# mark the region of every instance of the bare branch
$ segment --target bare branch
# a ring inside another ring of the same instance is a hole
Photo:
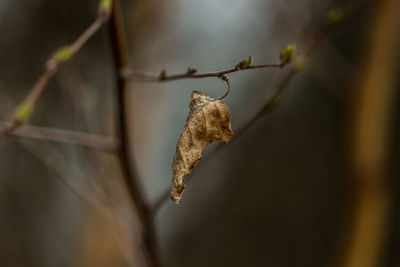
[[[119,146],[117,141],[111,137],[106,137],[94,134],[51,128],[28,125],[22,125],[22,126],[8,134],[15,137],[33,139],[48,141],[60,142],[65,143],[77,145],[94,149],[107,152],[114,152],[118,151]],[[3,122],[0,122],[0,131],[2,131],[8,127],[7,123]]]
[[[157,246],[153,213],[136,169],[134,157],[130,150],[130,143],[131,139],[129,135],[129,130],[127,114],[129,113],[127,99],[128,85],[127,80],[118,75],[120,70],[126,68],[128,64],[126,44],[124,29],[121,12],[119,6],[118,1],[114,1],[112,15],[110,23],[110,40],[112,45],[115,62],[116,80],[117,89],[118,113],[117,125],[120,142],[121,143],[118,155],[120,160],[121,167],[128,190],[133,203],[140,218],[143,229],[144,248],[146,249],[148,266],[156,267],[160,265]]]
[[[147,72],[139,72],[133,71],[129,69],[126,69],[121,72],[121,76],[126,79],[130,79],[134,80],[154,82],[163,82],[181,79],[186,79],[205,78],[214,77],[219,78],[224,75],[240,71],[253,69],[268,68],[281,68],[289,62],[283,62],[279,63],[273,63],[257,65],[252,65],[245,67],[240,67],[240,63],[233,68],[225,70],[215,72],[197,73],[197,69],[192,68],[188,68],[188,71],[184,73],[167,75],[164,69],[160,74]]]
[[[231,88],[230,80],[228,76],[227,75],[223,75],[219,77],[219,78],[227,83],[227,90],[225,94],[218,99],[221,100],[227,96],[230,92]]]
[[[85,43],[95,34],[108,19],[110,14],[110,3],[104,1],[100,1],[100,11],[98,17],[71,45],[63,47],[58,50],[50,57],[46,63],[44,72],[40,76],[22,103],[16,109],[10,121],[10,124],[0,132],[0,146],[6,137],[6,136],[25,123],[31,114],[38,99],[51,78],[56,74],[60,67],[82,48]]]

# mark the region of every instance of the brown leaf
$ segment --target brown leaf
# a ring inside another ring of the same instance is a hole
[[[213,141],[219,141],[227,143],[233,135],[230,122],[230,111],[226,104],[221,100],[213,99],[201,92],[193,90],[189,107],[190,109],[184,129],[178,142],[173,164],[173,174],[171,194],[171,199],[178,204],[183,193],[184,187],[184,177],[190,174],[193,168],[201,158],[201,153],[207,145]]]

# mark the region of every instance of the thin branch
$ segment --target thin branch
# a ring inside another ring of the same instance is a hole
[[[90,38],[101,28],[104,23],[108,21],[110,15],[108,3],[101,1],[99,14],[96,20],[69,46],[66,46],[58,50],[47,60],[44,71],[40,76],[20,106],[18,106],[10,121],[10,124],[0,132],[0,145],[9,134],[26,122],[26,121],[31,114],[36,103],[49,81],[57,72],[64,63],[68,61],[73,55],[77,53]]]
[[[235,134],[230,141],[230,145],[236,140],[253,125],[260,119],[269,114],[273,111],[283,94],[287,85],[299,70],[303,68],[305,63],[312,54],[316,47],[331,31],[334,27],[348,19],[368,2],[365,0],[351,2],[340,9],[343,12],[339,21],[330,21],[326,18],[321,22],[317,28],[314,28],[314,23],[312,23],[305,29],[300,47],[302,48],[303,54],[295,57],[287,70],[283,72],[267,91],[262,104],[255,113],[250,116],[245,122],[235,130]],[[163,204],[169,200],[170,196],[169,187],[158,198],[153,205],[154,212],[158,211]],[[219,143],[215,149],[206,157],[203,157],[202,164],[204,164],[211,159],[227,145]],[[192,175],[196,170],[195,168]]]
[[[116,81],[117,87],[118,117],[118,126],[119,138],[121,143],[120,147],[119,156],[121,167],[130,196],[138,214],[143,228],[143,238],[147,256],[148,265],[154,267],[160,266],[160,262],[158,254],[154,221],[154,217],[142,184],[139,178],[135,165],[135,161],[133,155],[130,150],[131,146],[131,139],[129,135],[129,128],[132,127],[128,122],[128,99],[127,95],[128,91],[127,84],[127,80],[122,78],[119,74],[120,71],[128,66],[127,52],[125,36],[121,13],[118,1],[113,1],[113,10],[110,23],[110,37],[112,45],[115,62]]]
[[[223,75],[219,77],[219,78],[227,83],[227,90],[225,94],[218,99],[221,100],[227,96],[230,92],[231,88],[231,85],[229,77],[227,75]]]
[[[197,73],[197,68],[188,67],[187,71],[184,73],[168,75],[164,68],[159,74],[146,72],[136,72],[129,69],[122,69],[121,74],[120,74],[122,78],[127,79],[143,81],[150,82],[163,82],[176,80],[181,79],[185,79],[208,78],[213,77],[221,79],[227,83],[227,92],[221,97],[217,99],[221,99],[220,100],[226,97],[230,92],[231,86],[228,74],[244,70],[267,68],[281,68],[290,62],[292,57],[294,53],[295,47],[294,45],[289,45],[281,52],[280,56],[281,62],[279,63],[271,63],[256,65],[252,65],[253,59],[251,55],[249,58],[239,63],[233,68],[225,70],[215,72]]]
[[[138,72],[127,69],[125,69],[121,72],[121,76],[126,79],[129,79],[143,81],[163,82],[181,79],[187,79],[204,78],[215,77],[219,78],[224,75],[240,71],[253,69],[268,68],[281,68],[289,62],[282,62],[280,63],[273,63],[256,65],[252,65],[245,67],[240,67],[240,63],[233,68],[226,70],[219,71],[215,72],[197,73],[197,69],[189,67],[187,72],[183,73],[167,75],[164,69],[160,74],[147,72]]]
[[[126,246],[122,245],[120,239],[124,238],[123,234],[115,222],[115,201],[110,197],[108,197],[111,206],[105,206],[105,201],[101,206],[100,204],[101,200],[98,200],[102,197],[107,197],[102,189],[95,183],[93,179],[87,179],[87,175],[78,167],[75,165],[68,165],[65,156],[49,144],[39,144],[35,142],[29,142],[25,140],[21,140],[20,144],[28,151],[40,161],[50,170],[57,174],[51,176],[63,185],[91,208],[99,217],[101,219],[110,226],[112,231],[116,236],[116,240],[128,263],[133,260],[126,252]],[[15,104],[12,98],[7,94],[0,79],[0,111],[6,113],[15,108]],[[54,129],[24,125],[11,134],[12,135],[17,134],[24,129],[29,129],[29,138],[33,138],[30,133],[36,131],[40,133],[44,129],[50,133],[43,133],[47,140],[47,136],[51,136],[55,130],[56,132],[61,131],[55,135],[62,133],[60,137],[64,138],[65,130],[56,130]],[[94,190],[88,190],[82,189],[80,184],[77,183],[84,181],[89,181],[92,185]],[[92,135],[90,135],[89,139],[92,140]],[[5,123],[0,123],[5,127]],[[76,134],[76,132],[71,133]]]
[[[119,147],[118,142],[114,138],[110,137],[106,137],[94,134],[79,132],[67,130],[44,127],[35,126],[29,125],[23,125],[14,131],[9,133],[10,135],[15,137],[32,139],[58,142],[82,146],[102,151],[109,152],[114,152],[118,151]],[[0,131],[2,131],[8,127],[8,124],[4,122],[0,122]]]
[[[126,251],[126,245],[122,242],[126,237],[115,220],[116,210],[112,203],[108,203],[100,198],[108,198],[100,189],[94,190],[85,187],[82,183],[92,177],[88,177],[80,168],[74,165],[68,164],[68,160],[57,150],[49,144],[40,144],[23,140],[20,144],[43,164],[47,168],[56,174],[51,176],[84,203],[107,225],[109,226],[117,244],[127,262],[132,262],[133,258]],[[89,179],[90,182],[94,179]]]

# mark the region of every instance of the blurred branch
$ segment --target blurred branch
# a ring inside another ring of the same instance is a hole
[[[113,11],[111,17],[109,30],[110,32],[110,38],[114,54],[117,90],[118,112],[118,128],[120,144],[119,157],[122,170],[124,177],[130,196],[140,218],[143,229],[144,246],[147,254],[148,265],[154,267],[160,266],[160,262],[158,254],[154,221],[154,217],[142,184],[138,175],[137,169],[135,167],[135,161],[133,155],[130,150],[131,148],[131,139],[129,133],[129,129],[131,123],[128,124],[129,101],[127,84],[127,80],[122,78],[119,74],[120,70],[125,69],[128,65],[127,52],[124,28],[122,20],[122,16],[118,1],[113,1]]]
[[[16,137],[49,141],[53,141],[77,145],[107,152],[113,152],[117,151],[119,147],[118,142],[114,138],[108,137],[92,134],[80,132],[65,130],[52,128],[35,126],[29,125],[23,125],[17,129],[9,134],[10,135]],[[8,124],[4,122],[0,122],[0,131],[5,130],[8,126]]]
[[[245,122],[234,131],[234,135],[229,144],[231,144],[236,140],[253,125],[260,119],[269,114],[273,111],[283,94],[287,85],[298,72],[306,67],[315,49],[326,36],[338,25],[348,19],[368,2],[365,0],[356,0],[346,4],[341,8],[331,9],[325,17],[318,23],[316,28],[314,20],[306,27],[300,39],[299,47],[300,53],[291,60],[292,61],[287,69],[279,76],[268,90],[262,100],[262,105],[250,116],[244,120]],[[166,189],[154,203],[153,208],[156,212],[169,198],[169,189]],[[203,159],[201,164],[204,164],[224,148],[228,146],[219,143],[212,153]],[[332,10],[336,10],[340,14],[335,16],[331,15]]]
[[[366,41],[370,46],[366,53],[367,57],[364,72],[360,77],[359,89],[353,97],[356,103],[352,103],[353,119],[350,125],[352,131],[350,143],[352,147],[351,162],[353,179],[352,202],[348,213],[350,218],[346,233],[347,239],[342,266],[347,267],[374,267],[383,265],[391,221],[390,217],[394,187],[389,176],[389,162],[391,151],[391,143],[390,136],[393,129],[394,100],[398,93],[395,89],[395,83],[398,79],[396,66],[399,54],[398,47],[399,42],[398,35],[398,28],[394,26],[400,23],[400,6],[398,0],[375,1],[371,26]]]
[[[106,195],[103,191],[94,181],[94,179],[87,179],[87,175],[76,165],[70,165],[65,163],[70,162],[52,145],[45,143],[39,144],[35,142],[29,142],[23,139],[20,144],[45,166],[57,175],[52,175],[55,179],[63,185],[81,200],[109,226],[115,236],[118,245],[126,258],[127,262],[132,262],[132,257],[126,252],[126,248],[121,243],[121,239],[127,238],[121,232],[115,223],[115,205],[115,200]],[[15,104],[12,98],[5,91],[1,81],[0,82],[0,112],[6,113],[14,108]],[[50,131],[50,134],[45,133],[45,140],[48,140],[47,136],[53,134],[54,129],[24,125],[9,135],[17,135],[21,131],[26,128],[30,129],[28,138],[32,138],[31,132],[39,132],[32,135],[40,134],[43,129]],[[85,189],[82,183],[88,180],[92,185],[91,190]],[[105,201],[100,200],[100,197],[109,200],[110,204],[108,207]],[[64,133],[64,130],[59,130]],[[114,205],[111,207],[111,203]]]
[[[32,113],[35,105],[38,99],[51,78],[55,75],[62,65],[71,59],[71,57],[79,51],[83,46],[101,27],[109,19],[111,12],[111,0],[100,0],[99,16],[71,45],[65,46],[57,50],[48,60],[45,65],[45,69],[21,104],[16,109],[12,117],[8,126],[0,131],[0,146],[6,137],[6,136],[25,123]]]
[[[70,162],[59,151],[49,144],[40,144],[23,140],[20,144],[36,158],[40,161],[51,171],[58,175],[50,175],[54,178],[74,194],[94,212],[105,224],[109,226],[115,239],[115,241],[127,262],[131,262],[135,259],[126,250],[125,244],[123,242],[126,238],[125,233],[121,232],[120,228],[116,222],[116,208],[102,199],[113,202],[97,185],[95,188],[93,182],[90,190],[82,183],[85,181],[89,181],[87,175],[79,168],[75,165],[65,163]]]

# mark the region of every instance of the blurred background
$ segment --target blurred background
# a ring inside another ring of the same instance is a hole
[[[256,0],[120,0],[132,71],[158,72],[164,68],[170,73],[185,72],[188,66],[197,67],[200,72],[218,71],[231,68],[252,54],[255,64],[279,62],[279,53],[288,44],[296,44],[297,49],[293,64],[281,69],[256,69],[229,74],[233,90],[224,100],[231,110],[234,133],[265,104],[265,99],[279,87],[283,93],[271,111],[263,115],[245,131],[217,152],[218,144],[210,144],[188,181],[182,201],[178,206],[164,196],[171,184],[172,164],[177,142],[185,123],[191,92],[196,89],[216,98],[224,94],[227,85],[216,78],[180,80],[162,83],[137,81],[129,82],[128,102],[131,150],[139,176],[150,205],[155,206],[154,219],[160,266],[271,266],[275,267],[316,266],[400,266],[400,110],[399,93],[400,3],[395,0],[380,1]],[[143,239],[146,228],[132,206],[116,154],[72,145],[10,136],[0,147],[0,266],[151,266]],[[43,70],[44,63],[57,48],[70,43],[97,17],[98,1],[58,0],[1,0],[0,8],[0,119],[7,122],[16,104],[21,102]],[[116,137],[117,109],[114,60],[108,30],[105,26],[52,79],[39,101],[29,124]]]

